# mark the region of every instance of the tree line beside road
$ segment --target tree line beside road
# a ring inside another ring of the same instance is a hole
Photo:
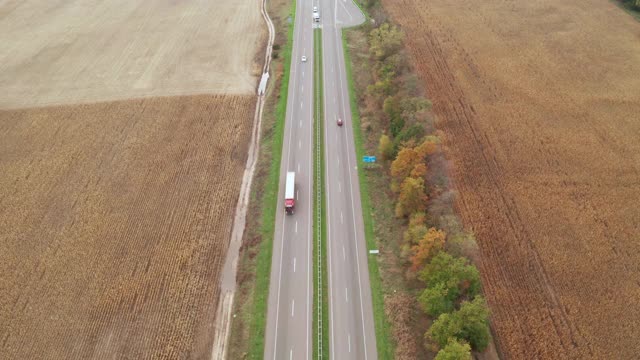
[[[404,220],[406,229],[402,241],[401,257],[406,267],[405,277],[410,282],[419,284],[417,302],[424,313],[431,319],[429,328],[423,333],[425,346],[436,353],[436,359],[470,359],[472,351],[482,351],[489,345],[490,337],[488,308],[482,294],[479,272],[465,255],[468,249],[474,246],[473,236],[461,229],[460,223],[451,209],[443,212],[437,210],[433,203],[450,192],[445,176],[441,142],[433,126],[430,112],[431,104],[423,95],[419,82],[411,72],[411,67],[403,50],[404,33],[398,26],[385,22],[370,30],[368,41],[372,80],[364,95],[364,101],[368,109],[367,114],[378,114],[375,120],[383,124],[383,131],[379,138],[378,152],[383,161],[383,168],[390,176],[390,189],[395,195],[395,216]],[[454,226],[440,226],[447,223]]]

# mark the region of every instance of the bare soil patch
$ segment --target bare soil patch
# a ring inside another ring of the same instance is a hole
[[[255,96],[212,96],[156,98],[82,105],[0,111],[0,229],[0,354],[11,359],[74,358],[82,359],[203,358],[210,356],[212,324],[219,295],[218,278],[224,260],[245,163],[255,104]]]
[[[640,245],[638,238],[640,219],[640,121],[640,24],[609,1],[526,1],[472,0],[462,4],[444,0],[382,0],[394,20],[404,27],[413,62],[425,82],[438,119],[437,126],[446,134],[447,152],[454,164],[452,174],[459,194],[456,204],[466,224],[476,232],[481,254],[480,264],[486,296],[492,309],[492,321],[501,354],[506,358],[635,358],[640,351]]]
[[[24,1],[3,1],[0,7],[0,108],[12,108],[60,104],[70,104],[156,96],[202,94],[250,94],[255,92],[262,66],[262,51],[257,59],[256,54],[266,38],[266,29],[260,13],[260,2],[248,0],[184,1],[162,1],[122,0],[108,1],[86,0],[28,0]]]

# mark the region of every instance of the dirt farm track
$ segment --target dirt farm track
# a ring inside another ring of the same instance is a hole
[[[453,166],[453,178],[459,194],[457,204],[465,223],[477,233],[484,289],[492,311],[492,322],[501,354],[508,359],[633,359],[640,354],[640,134],[640,24],[609,0],[527,1],[473,0],[462,3],[445,0],[382,0],[394,20],[403,25],[417,71],[425,81]]]

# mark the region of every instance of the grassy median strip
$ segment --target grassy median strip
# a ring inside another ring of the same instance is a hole
[[[326,257],[326,208],[324,175],[325,171],[324,154],[324,118],[322,58],[322,33],[320,29],[314,29],[314,89],[315,93],[314,100],[315,137],[314,156],[314,167],[315,171],[314,194],[319,194],[320,207],[314,206],[314,240],[316,251],[314,255],[314,345],[313,359],[328,358],[329,345],[328,310],[328,283]],[[322,308],[321,314],[322,318],[322,334],[318,335],[319,327],[318,285],[319,265],[322,276],[322,296],[321,300]],[[318,352],[320,336],[322,341],[322,351]],[[320,228],[317,223],[318,211],[320,211]],[[316,241],[320,234],[320,242]]]
[[[286,113],[294,26],[295,20],[296,2],[293,0],[290,13],[291,22],[288,28],[286,48],[282,51],[283,61],[283,74],[278,103],[275,110],[276,121],[270,142],[265,139],[261,151],[270,154],[271,162],[267,179],[261,199],[261,222],[260,233],[263,239],[256,257],[255,282],[255,289],[253,293],[253,308],[250,312],[248,319],[250,330],[250,345],[246,359],[262,359],[264,355],[265,334],[272,256],[276,212],[280,203],[278,196],[278,191]]]
[[[377,259],[373,255],[369,255],[368,264],[372,297],[373,314],[374,318],[378,358],[381,359],[393,359],[395,348],[392,338],[390,325],[386,318],[384,306],[384,297]],[[362,159],[364,152],[359,112],[354,83],[352,76],[351,61],[344,31],[342,31],[342,38],[345,60],[351,111],[353,126],[356,154],[356,159]],[[369,195],[368,183],[363,165],[358,167],[358,174],[359,180],[365,232],[365,237],[367,245],[367,250],[372,249],[379,249],[374,235],[371,203]]]

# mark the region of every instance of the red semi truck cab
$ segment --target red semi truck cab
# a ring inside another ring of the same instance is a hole
[[[285,212],[289,215],[294,214],[295,202],[295,172],[287,172],[286,182],[285,187]]]

